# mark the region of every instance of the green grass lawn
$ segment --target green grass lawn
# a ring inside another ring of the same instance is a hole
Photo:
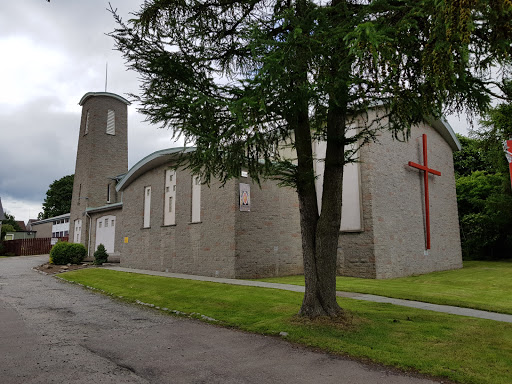
[[[417,276],[384,280],[378,280],[344,277],[337,277],[337,290],[379,295],[388,297],[465,307],[503,313],[512,314],[512,261],[504,262],[464,261],[464,268],[457,270],[438,272]],[[304,276],[291,276],[278,278],[258,279],[262,281],[300,285],[304,285]]]
[[[141,301],[166,309],[207,316],[217,320],[219,324],[257,333],[276,335],[283,331],[288,333],[288,340],[334,353],[366,359],[407,370],[412,370],[465,383],[490,383],[495,384],[512,382],[512,324],[450,315],[384,304],[366,302],[339,298],[340,305],[348,312],[349,323],[332,324],[326,321],[306,321],[296,317],[302,298],[301,293],[263,288],[238,286],[127,273],[101,269],[86,269],[60,274],[63,279],[99,289],[129,302]]]

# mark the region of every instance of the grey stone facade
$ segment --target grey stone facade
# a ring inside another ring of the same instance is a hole
[[[82,220],[80,242],[88,248],[90,239],[89,230],[91,222],[86,210],[92,207],[98,207],[117,202],[117,196],[115,192],[115,181],[111,178],[127,172],[128,168],[127,123],[127,106],[130,102],[119,96],[111,93],[103,92],[94,93],[90,92],[83,96],[79,103],[82,107],[82,112],[79,135],[70,218],[70,241],[76,242],[75,225],[75,220]],[[108,110],[115,111],[115,135],[107,133]],[[107,197],[110,184],[110,201]]]
[[[114,251],[110,255],[111,260],[119,260],[122,266],[190,274],[236,278],[250,278],[299,274],[303,272],[298,202],[296,192],[288,188],[281,188],[273,181],[262,182],[261,188],[246,177],[231,180],[222,186],[218,182],[201,186],[200,222],[192,222],[192,175],[185,169],[176,170],[175,225],[164,225],[166,193],[166,171],[173,168],[177,155],[184,149],[171,149],[158,151],[141,160],[131,169],[127,170],[127,154],[126,101],[115,94],[86,94],[81,102],[83,108],[70,222],[70,239],[74,239],[74,220],[82,219],[81,242],[93,248],[95,244],[97,220],[107,215],[116,216]],[[390,278],[462,267],[452,154],[458,144],[449,126],[440,122],[413,127],[410,141],[404,143],[393,139],[391,133],[383,132],[378,141],[362,148],[360,154],[360,184],[362,200],[362,231],[340,233],[337,272],[342,275],[370,278]],[[431,250],[425,251],[425,218],[423,173],[407,165],[411,161],[422,164],[421,136],[427,133],[429,166],[440,171],[442,176],[430,176]],[[250,211],[241,211],[239,204],[239,183],[249,184],[251,197]],[[105,134],[106,114],[109,109],[116,111],[116,136]],[[150,226],[144,227],[144,197],[147,186],[151,188]],[[111,199],[107,199],[107,183],[110,183]],[[89,110],[88,134],[84,132]]]
[[[389,132],[380,133],[378,142],[370,144],[361,149],[361,179],[363,195],[363,210],[364,230],[358,233],[341,233],[339,242],[338,263],[338,273],[342,275],[373,278],[389,278],[421,274],[435,271],[462,268],[462,263],[453,161],[453,146],[439,133],[442,128],[436,129],[426,123],[412,128],[410,140],[406,142],[397,141]],[[427,134],[429,167],[441,172],[441,176],[429,175],[431,231],[431,250],[425,251],[425,215],[423,173],[407,165],[409,161],[422,164],[422,137],[423,133]]]
[[[253,184],[251,190],[251,212],[239,212],[238,180],[232,180],[221,186],[219,182],[201,186],[201,222],[191,223],[192,185],[192,176],[187,170],[178,170],[176,174],[176,224],[164,226],[164,172],[174,164],[170,153],[164,163],[144,172],[132,181],[125,182],[122,187],[123,200],[122,223],[116,237],[116,249],[121,249],[121,266],[193,274],[238,278],[302,273],[302,267],[300,234],[296,225],[286,225],[291,221],[298,224],[298,212],[295,194],[291,191],[279,191],[285,193],[276,193],[278,187],[273,183],[265,183],[261,190]],[[143,228],[144,191],[150,185],[152,189],[150,228]],[[250,181],[244,178],[242,182]]]
[[[302,247],[299,217],[299,206],[296,191],[286,187],[279,187],[276,182],[268,181],[262,183],[260,188],[256,183],[251,183],[250,178],[241,178],[236,180],[235,197],[237,198],[235,212],[235,233],[236,249],[235,278],[252,278],[274,276],[294,275],[303,273],[302,254]],[[251,206],[249,212],[239,211],[238,195],[239,191],[238,184],[240,183],[249,183],[251,195]]]

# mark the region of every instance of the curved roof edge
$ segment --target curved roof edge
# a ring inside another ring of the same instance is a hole
[[[90,97],[101,96],[111,97],[126,104],[126,105],[130,105],[131,103],[126,99],[119,95],[113,93],[107,92],[88,92],[80,99],[79,104],[81,107],[86,101],[86,100],[90,98]]]
[[[463,148],[457,138],[453,129],[444,116],[442,116],[438,119],[434,119],[433,117],[424,117],[425,122],[429,124],[445,139],[452,149],[454,151],[459,151]],[[375,109],[385,107],[386,104],[382,101],[380,101],[368,108],[373,108]]]
[[[446,141],[454,151],[460,151],[462,148],[461,144],[457,138],[453,129],[444,116],[439,119],[427,119],[428,123],[432,125],[432,126]]]
[[[126,187],[139,176],[148,171],[171,160],[171,158],[177,155],[189,153],[195,151],[195,147],[177,147],[173,148],[170,148],[157,151],[145,157],[138,162],[128,171],[117,185],[116,189],[117,193]]]

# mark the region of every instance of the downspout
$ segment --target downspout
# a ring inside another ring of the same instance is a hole
[[[91,239],[91,235],[92,219],[86,211],[86,217],[90,218],[89,219],[89,223],[88,238],[88,257],[90,257],[90,249]]]

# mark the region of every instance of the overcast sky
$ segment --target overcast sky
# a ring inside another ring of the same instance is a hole
[[[0,9],[0,88],[0,197],[5,211],[26,222],[30,218],[36,218],[40,211],[49,185],[55,180],[74,172],[81,108],[77,103],[86,92],[104,91],[105,79],[105,63],[108,62],[108,91],[127,97],[127,93],[138,93],[137,74],[127,71],[120,53],[113,50],[113,39],[104,34],[114,30],[115,26],[112,16],[107,10],[108,0],[53,0],[49,3],[45,0],[2,1]],[[143,122],[143,118],[132,104],[129,108],[128,130],[129,162],[130,167],[143,157],[157,150],[177,145],[171,141],[171,132]],[[126,19],[130,12],[138,9],[143,0],[111,0],[111,4]],[[464,117],[447,117],[455,131],[465,134],[467,124]]]

